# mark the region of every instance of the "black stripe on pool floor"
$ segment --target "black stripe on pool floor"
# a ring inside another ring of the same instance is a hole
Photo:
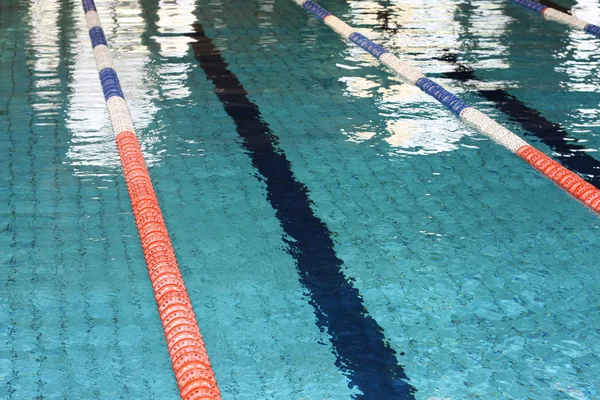
[[[358,389],[363,393],[355,398],[375,400],[396,399],[413,399],[416,390],[410,385],[402,367],[398,363],[395,352],[385,340],[383,330],[369,314],[364,305],[360,293],[342,271],[342,261],[337,257],[328,227],[314,214],[307,187],[296,179],[291,169],[291,164],[278,144],[278,140],[262,117],[257,105],[250,101],[244,88],[236,76],[229,69],[219,50],[206,35],[201,25],[196,22],[193,33],[187,35],[197,40],[191,44],[196,59],[215,87],[214,91],[227,113],[233,120],[254,167],[258,170],[266,185],[268,199],[287,236],[284,240],[288,246],[288,250],[297,263],[300,281],[307,290],[310,303],[315,311],[318,327],[329,334],[336,359],[336,365],[349,379],[349,385]]]
[[[537,110],[527,105],[503,89],[496,89],[492,90],[477,90],[477,94],[493,103],[495,107],[507,115],[514,121],[520,124],[523,129],[539,138],[541,142],[545,144],[555,151],[552,157],[558,160],[561,164],[575,172],[579,173],[586,181],[600,189],[600,162],[584,151],[587,147],[577,144],[576,138],[570,138],[565,129],[558,124],[548,120]],[[458,80],[462,82],[473,80],[478,80],[473,69],[466,65],[457,62],[457,55],[453,53],[448,53],[439,58],[456,66],[455,71],[443,73],[446,78]]]

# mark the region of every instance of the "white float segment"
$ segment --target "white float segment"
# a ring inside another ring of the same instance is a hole
[[[300,6],[301,6],[308,0],[293,0]]]
[[[528,145],[529,144],[519,137],[478,110],[472,107],[470,107],[463,110],[460,115],[460,118],[479,131],[489,137],[497,143],[502,145],[514,153],[522,146]]]
[[[335,31],[342,36],[347,39],[349,39],[350,35],[356,31],[353,28],[333,15],[330,15],[325,18],[324,23],[329,26]]]
[[[88,30],[92,28],[93,27],[101,27],[101,25],[99,17],[97,12],[92,10],[89,10],[85,15],[88,28]]]
[[[106,45],[97,45],[93,50],[95,58],[98,71],[100,71],[106,68],[110,68],[115,69],[113,60],[110,51]]]
[[[393,54],[388,52],[389,53],[385,53],[379,58],[381,62],[390,68],[400,77],[405,81],[409,83],[415,84],[420,79],[426,77],[419,69],[401,61],[400,59]]]
[[[549,7],[544,10],[543,15],[545,19],[564,23],[572,27],[582,30],[590,23],[588,23],[572,15],[567,14],[559,11],[555,9]]]
[[[107,106],[109,115],[113,129],[116,134],[117,135],[125,131],[131,132],[135,134],[134,128],[127,105],[124,99],[118,96],[113,96],[106,101]]]

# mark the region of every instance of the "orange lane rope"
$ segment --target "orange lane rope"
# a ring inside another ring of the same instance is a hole
[[[114,132],[135,219],[166,340],[180,394],[183,400],[221,399],[220,393],[187,291],[179,269],[171,242],[139,144],[114,66],[93,0],[82,0],[100,78]]]

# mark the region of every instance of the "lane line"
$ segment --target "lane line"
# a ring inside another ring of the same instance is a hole
[[[363,36],[353,28],[310,0],[292,0],[311,13],[346,39],[352,41],[378,59],[392,70],[404,81],[418,86],[421,90],[430,95],[473,128],[519,156],[566,191],[596,212],[600,214],[600,190],[543,153],[535,149],[518,136],[425,76],[419,69],[403,62],[397,57],[376,43]]]
[[[413,400],[415,390],[409,383],[403,368],[398,364],[397,355],[387,342],[383,330],[366,309],[360,293],[342,270],[343,263],[336,254],[331,232],[325,223],[315,215],[307,187],[294,176],[290,162],[279,146],[279,139],[264,120],[257,105],[248,98],[248,93],[234,73],[230,71],[220,51],[207,35],[199,22],[192,25],[195,33],[186,35],[197,40],[191,44],[195,56],[206,75],[214,83],[214,92],[228,114],[234,121],[243,146],[266,186],[268,200],[274,209],[284,231],[289,254],[296,260],[300,283],[306,288],[310,304],[314,309],[318,327],[329,336],[336,360],[336,366],[348,377],[350,386],[359,389],[362,393],[356,399],[380,400],[384,399]]]
[[[115,136],[123,170],[146,262],[176,379],[182,400],[221,399],[219,390],[190,300],[182,278],[168,233],[139,144],[108,46],[93,0],[82,0],[94,54],[109,115]]]
[[[573,15],[567,14],[567,13],[532,0],[512,0],[512,2],[539,13],[543,15],[546,20],[550,20],[562,23],[570,26],[576,29],[582,30],[590,34],[600,37],[600,26],[595,25],[582,20]],[[549,2],[543,2],[547,4]]]
[[[540,141],[554,150],[553,158],[557,159],[566,167],[582,175],[585,180],[600,189],[600,161],[584,151],[586,147],[577,143],[577,139],[571,137],[562,126],[547,119],[537,110],[529,106],[505,90],[501,89],[485,90],[475,89],[476,93],[485,99],[493,103],[496,108],[508,116],[514,121],[520,124],[525,131],[530,132],[540,139]],[[455,71],[442,73],[445,77],[463,82],[474,80],[481,81],[470,66],[458,63],[456,53],[447,53],[437,59],[455,65]]]

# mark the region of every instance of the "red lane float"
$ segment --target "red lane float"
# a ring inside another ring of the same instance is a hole
[[[175,256],[174,252],[146,166],[136,135],[131,132],[121,132],[116,139],[125,178],[149,274],[168,346],[169,352],[182,400],[221,399],[220,394],[204,343]]]
[[[178,386],[182,400],[220,400],[221,397],[193,309],[177,264],[176,258],[152,184],[134,129],[115,68],[113,60],[93,0],[82,0],[98,71],[117,145],[134,215],[168,348]]]
[[[518,155],[528,163],[586,205],[596,212],[600,213],[600,191],[594,186],[586,181],[578,175],[569,170],[540,151],[528,145],[519,148],[516,153]]]

